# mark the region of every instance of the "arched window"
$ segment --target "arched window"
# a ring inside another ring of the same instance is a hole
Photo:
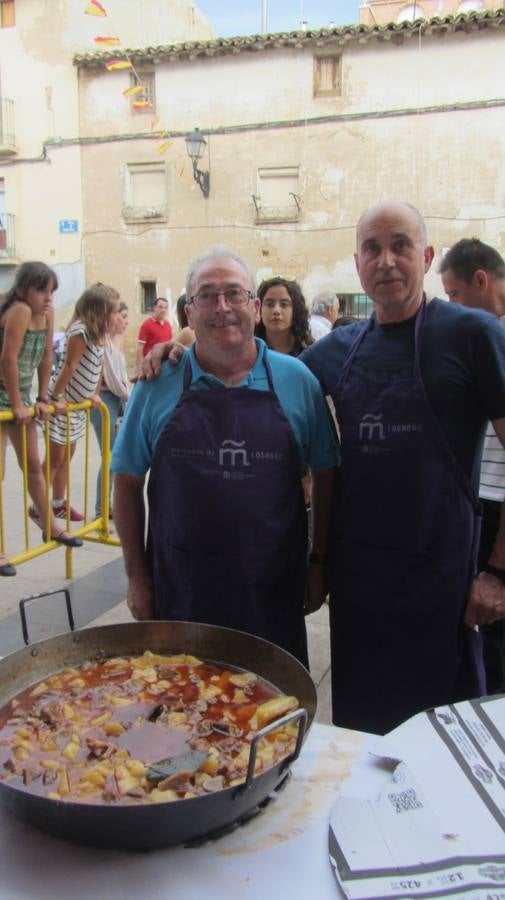
[[[462,0],[457,9],[457,14],[461,14],[468,13],[476,11],[477,12],[484,11],[485,7],[483,0]]]
[[[414,20],[426,18],[425,12],[419,3],[410,3],[402,8],[397,17],[397,23],[401,23],[405,21],[413,22]]]

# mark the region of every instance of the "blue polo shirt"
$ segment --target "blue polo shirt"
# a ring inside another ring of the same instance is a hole
[[[337,438],[329,410],[318,381],[305,365],[295,358],[269,350],[261,339],[255,338],[258,354],[255,364],[244,380],[236,387],[245,387],[255,390],[268,390],[269,386],[264,361],[266,352],[270,364],[275,392],[291,427],[299,450],[301,464],[316,470],[332,468],[340,462]],[[191,368],[190,390],[209,390],[216,386],[223,387],[223,383],[213,375],[204,372],[198,363],[193,345],[176,367],[167,362],[163,363],[159,379],[137,382],[127,406],[127,411],[114,446],[111,470],[142,478],[150,467],[156,445],[182,394],[184,369],[188,355]]]

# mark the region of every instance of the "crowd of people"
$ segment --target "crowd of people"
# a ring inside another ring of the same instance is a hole
[[[121,540],[128,583],[128,604],[135,619],[166,618],[205,622],[248,631],[279,645],[308,665],[305,617],[329,597],[333,722],[351,728],[383,734],[422,709],[505,689],[505,527],[502,512],[505,489],[505,331],[505,266],[498,252],[475,239],[461,240],[443,257],[439,271],[450,302],[426,295],[423,281],[435,258],[421,214],[409,204],[395,200],[379,203],[363,213],[357,224],[355,262],[363,290],[373,302],[373,315],[365,321],[339,316],[338,295],[330,289],[313,296],[310,312],[298,281],[274,275],[257,288],[250,265],[228,247],[213,247],[192,261],[177,307],[179,343],[166,328],[167,301],[160,297],[138,336],[138,381],[131,395],[122,356],[119,297],[107,287],[107,311],[94,343],[105,359],[101,381],[93,387],[116,421],[127,407],[120,430],[111,432],[114,522]],[[47,340],[39,373],[38,415],[47,415],[45,401],[65,401],[69,351],[64,348],[59,370],[49,384]],[[44,329],[56,280],[50,277],[40,301],[26,327]],[[303,483],[309,469],[313,533],[309,544]],[[4,367],[5,394],[20,423],[20,400]],[[76,307],[79,340],[88,348],[89,323]],[[43,483],[33,505],[40,515],[46,501]],[[100,513],[101,488],[98,484],[96,513]],[[15,307],[26,302],[18,290]]]
[[[130,394],[131,384],[124,353],[123,340],[128,323],[128,307],[113,287],[98,282],[82,292],[65,331],[54,331],[53,293],[59,287],[56,273],[42,262],[27,262],[18,267],[12,286],[0,303],[0,410],[13,412],[13,421],[3,424],[0,433],[0,459],[2,480],[5,472],[7,440],[11,441],[22,469],[23,425],[26,429],[28,491],[32,502],[28,508],[29,517],[41,527],[44,540],[53,540],[70,547],[82,547],[83,541],[60,526],[57,519],[81,523],[86,517],[66,501],[67,461],[67,443],[72,458],[86,428],[85,411],[68,409],[68,405],[92,400],[90,419],[100,447],[102,447],[102,415],[99,403],[105,404],[109,413],[111,451]],[[166,320],[168,302],[157,297],[152,314],[140,327],[138,344],[148,352],[155,342],[172,337],[171,327]],[[47,420],[49,430],[49,456],[41,466],[39,455],[36,424]],[[95,509],[96,519],[102,515],[102,468],[97,475]],[[0,547],[0,576],[12,576],[17,572]],[[38,381],[38,391],[34,406],[35,416],[31,414],[32,399],[31,392],[36,373]],[[49,485],[45,484],[45,471],[49,471]],[[51,404],[58,415],[49,416]],[[110,505],[113,486],[110,482]]]

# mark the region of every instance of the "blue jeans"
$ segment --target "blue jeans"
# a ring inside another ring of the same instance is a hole
[[[100,392],[100,397],[102,401],[108,408],[110,417],[110,450],[112,450],[116,436],[116,423],[121,410],[122,402],[121,398],[110,391],[105,389]],[[97,437],[100,448],[102,448],[102,412],[98,409],[92,408],[90,414],[90,419]],[[97,478],[95,509],[95,517],[101,516],[101,490],[102,474],[100,468]],[[111,502],[112,488],[112,482],[110,482],[109,499],[109,507]]]

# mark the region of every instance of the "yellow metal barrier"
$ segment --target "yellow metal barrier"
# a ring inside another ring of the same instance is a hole
[[[86,420],[84,466],[84,523],[71,533],[89,542],[103,543],[120,547],[120,540],[109,533],[109,508],[110,464],[110,417],[108,407],[103,403],[98,404],[102,417],[101,480],[101,516],[87,523],[88,512],[90,411],[92,404],[90,400],[76,404],[69,404],[68,409],[62,415],[66,415],[67,439],[66,448],[67,492],[67,509],[66,530],[70,530],[71,483],[70,473],[71,463],[70,420],[67,413],[79,410],[86,410]],[[29,530],[28,513],[29,506],[26,426],[23,426],[22,437],[23,520],[24,524],[24,550],[8,558],[10,563],[17,566],[61,546],[57,541],[51,539],[31,547]],[[2,443],[8,438],[2,426],[15,420],[11,411],[0,411],[0,551],[6,553],[6,542],[5,507],[3,493],[4,474],[3,469],[4,455],[1,451]],[[49,485],[50,461],[50,444],[48,422],[43,423],[45,447],[45,481]],[[73,548],[65,547],[65,574],[67,578],[73,577]],[[46,535],[50,534],[50,488],[46,510],[44,531]],[[54,406],[50,406],[51,415],[55,415]],[[35,416],[35,410],[32,406],[30,415]]]

